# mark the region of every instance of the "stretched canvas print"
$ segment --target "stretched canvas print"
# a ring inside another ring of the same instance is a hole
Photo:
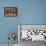
[[[17,16],[17,7],[5,7],[4,10],[4,16],[14,16],[12,17]]]

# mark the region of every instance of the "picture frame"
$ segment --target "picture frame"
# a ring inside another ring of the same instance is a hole
[[[18,39],[19,37],[18,41],[21,42],[22,40],[26,40],[27,42],[27,40],[36,41],[46,41],[46,24],[18,24]],[[28,29],[28,33],[27,31]],[[26,32],[25,33],[25,31],[26,31]],[[23,32],[23,33],[22,34],[22,32]],[[24,34],[24,35],[23,36],[23,34]],[[39,36],[38,37],[38,35],[39,35]],[[32,38],[32,36],[33,36],[33,37]],[[25,37],[26,37],[26,38],[25,39]]]
[[[18,8],[16,7],[4,7],[4,16],[9,17],[14,17],[18,16]]]

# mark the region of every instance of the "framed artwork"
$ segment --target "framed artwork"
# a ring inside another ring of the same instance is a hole
[[[13,17],[16,16],[17,16],[17,7],[4,7],[4,16],[7,16],[10,17],[8,16],[12,17],[13,15]]]
[[[18,27],[18,38],[20,39],[19,42],[22,40],[26,40],[37,41],[46,41],[46,25],[44,24],[19,24]],[[20,33],[20,34],[19,35],[19,33]]]

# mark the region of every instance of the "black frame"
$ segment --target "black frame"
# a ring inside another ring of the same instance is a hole
[[[8,17],[14,17],[18,16],[18,8],[16,7],[4,7],[4,16]],[[13,16],[11,15],[6,15],[6,9],[8,9],[9,8],[13,8],[13,11],[15,8],[16,12],[14,16],[14,13]]]

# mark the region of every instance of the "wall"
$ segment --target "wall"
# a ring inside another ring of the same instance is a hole
[[[20,7],[22,6],[18,6],[21,4],[21,0],[20,1],[16,0],[1,0],[0,3],[0,44],[7,44],[8,42],[8,34],[11,32],[16,32],[16,34],[18,34],[17,31],[18,32],[17,28],[17,24],[19,24],[20,16],[19,18],[20,14]],[[5,17],[4,14],[4,7],[10,7],[8,6],[13,7],[18,7],[18,12],[19,12],[17,17]],[[15,42],[17,43],[17,41],[18,43],[17,38]]]
[[[46,0],[30,0],[32,1],[28,0],[29,1],[23,1],[26,3],[22,4],[23,8],[21,8],[22,10],[21,23],[22,24],[27,24],[25,23],[30,24],[46,24]]]
[[[9,32],[18,32],[17,28],[17,24],[46,24],[46,0],[0,0],[0,44],[7,44],[8,42],[7,35],[8,37]],[[11,6],[16,7],[18,7],[18,16],[16,17],[5,17],[4,14],[4,7],[9,7],[9,6],[13,7]],[[16,41],[17,43],[17,40]]]

